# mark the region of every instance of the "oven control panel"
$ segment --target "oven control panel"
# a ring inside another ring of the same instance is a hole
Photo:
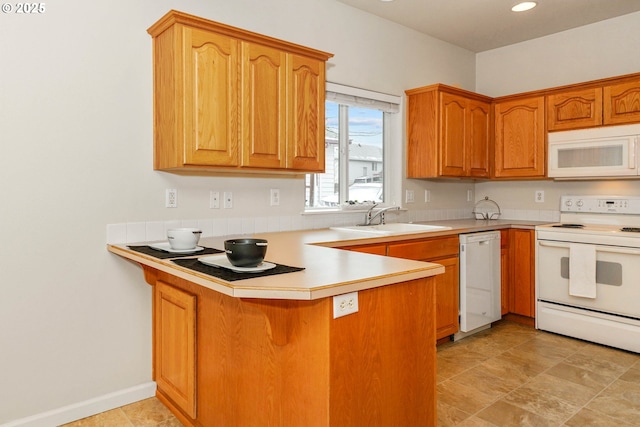
[[[628,196],[562,196],[560,210],[563,212],[605,213],[628,214],[640,214],[640,197]]]

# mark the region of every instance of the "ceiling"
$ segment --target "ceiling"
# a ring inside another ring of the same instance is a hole
[[[474,52],[481,52],[536,38],[631,13],[640,11],[640,0],[537,0],[538,6],[529,11],[517,13],[511,12],[511,7],[521,1],[517,0],[397,0],[384,2],[380,0],[337,0],[340,2],[381,17]]]

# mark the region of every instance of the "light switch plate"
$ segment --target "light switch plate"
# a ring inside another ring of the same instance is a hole
[[[233,208],[233,197],[232,192],[224,192],[223,197],[224,197],[223,204],[223,208],[225,209],[229,209]]]
[[[219,209],[220,207],[220,192],[218,191],[210,191],[210,202],[209,207],[212,209]]]

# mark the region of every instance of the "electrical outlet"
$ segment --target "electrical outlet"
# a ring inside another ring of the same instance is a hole
[[[233,197],[232,192],[224,192],[223,198],[224,196],[223,207],[225,209],[229,209],[233,208]]]
[[[415,199],[414,198],[414,191],[412,190],[406,190],[405,197],[405,202],[408,203],[414,203]]]
[[[469,202],[473,201],[473,191],[472,189],[468,189],[467,192],[467,202]]]
[[[431,194],[430,190],[425,190],[424,195],[424,199],[425,203],[427,203],[431,201]]]
[[[210,202],[209,207],[212,209],[219,209],[220,207],[220,195],[219,191],[210,191]]]
[[[333,297],[333,319],[358,312],[358,292],[354,292],[350,293],[336,296]]]
[[[165,198],[165,206],[168,208],[177,208],[177,189],[166,189]]]
[[[535,202],[538,203],[543,203],[545,198],[544,191],[542,190],[537,190],[535,193]]]
[[[280,204],[280,193],[279,189],[271,189],[270,192],[270,206],[279,206]]]

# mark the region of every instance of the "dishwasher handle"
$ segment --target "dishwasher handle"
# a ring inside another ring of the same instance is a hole
[[[493,231],[489,232],[483,232],[475,233],[459,234],[460,244],[473,243],[488,244],[493,241],[497,240],[499,243],[500,239],[500,232]]]

